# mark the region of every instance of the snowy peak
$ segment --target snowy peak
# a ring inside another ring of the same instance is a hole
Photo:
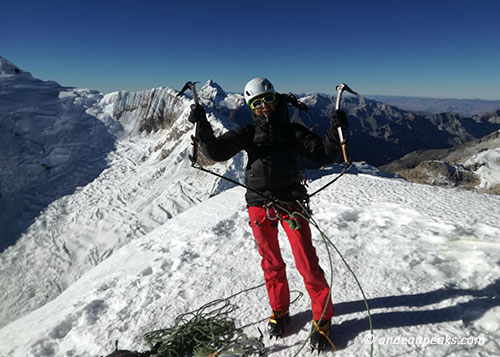
[[[13,78],[20,77],[24,77],[27,79],[33,79],[33,78],[30,73],[24,71],[20,69],[11,62],[4,58],[0,56],[0,80],[3,79]]]
[[[0,163],[2,169],[0,173],[0,224],[1,230],[0,251],[16,240],[20,233],[24,231],[48,204],[57,198],[73,192],[76,187],[86,184],[94,179],[105,165],[105,156],[113,147],[114,139],[100,121],[85,112],[86,108],[96,102],[99,96],[94,93],[66,88],[52,81],[45,82],[34,78],[28,73],[20,70],[8,60],[0,58],[1,71],[0,84]]]
[[[201,88],[199,94],[201,98],[207,99],[215,102],[219,102],[223,100],[226,96],[226,94],[224,90],[215,82],[213,80],[209,79]]]
[[[9,61],[6,59],[0,56],[0,77],[5,77],[9,76],[9,77],[14,75],[23,73],[25,73]]]

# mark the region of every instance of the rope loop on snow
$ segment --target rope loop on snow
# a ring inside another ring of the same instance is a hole
[[[157,346],[157,357],[170,357],[190,355],[199,356],[228,356],[243,355],[248,356],[255,355],[262,356],[266,350],[261,338],[252,338],[241,332],[241,328],[236,328],[235,321],[232,316],[237,307],[230,303],[230,299],[238,295],[259,288],[265,284],[256,286],[243,290],[227,298],[215,300],[206,304],[194,311],[177,316],[173,327],[148,332],[144,336],[144,340],[151,346]]]
[[[254,355],[263,356],[265,352],[262,331],[259,338],[249,337],[241,331],[245,328],[261,322],[265,319],[237,328],[233,316],[238,307],[229,301],[236,296],[262,287],[266,284],[262,283],[256,286],[238,292],[224,299],[215,300],[206,304],[194,311],[179,315],[175,320],[174,326],[146,333],[143,339],[151,346],[155,346],[158,357],[171,357],[191,355],[198,356],[250,356]],[[298,296],[290,303],[294,304],[303,294],[298,291]]]

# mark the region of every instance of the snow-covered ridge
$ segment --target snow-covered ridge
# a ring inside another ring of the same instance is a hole
[[[102,113],[98,116],[104,120],[109,118],[118,122],[122,125],[124,130],[128,135],[143,132],[155,132],[161,129],[169,128],[179,117],[186,107],[186,103],[176,96],[177,92],[169,88],[155,88],[151,90],[136,92],[115,92],[104,95],[99,104]]]
[[[28,73],[23,71],[6,59],[0,56],[0,78],[6,78],[14,76],[21,76],[19,75],[28,76],[32,76]]]
[[[480,184],[477,186],[486,190],[490,190],[495,189],[495,193],[500,193],[500,148],[496,148],[485,151],[479,154],[471,160],[466,162],[466,165],[474,165],[479,167],[475,172],[480,178]]]
[[[28,75],[15,74],[0,78],[0,165],[0,210],[1,250],[15,243],[0,255],[0,326],[5,324],[43,305],[57,296],[87,271],[111,255],[116,249],[137,237],[145,234],[177,214],[227,187],[225,183],[192,169],[187,158],[191,145],[192,126],[186,119],[190,103],[189,97],[176,97],[177,92],[169,88],[159,88],[138,92],[117,92],[104,95],[92,90],[62,87],[55,82],[40,81]],[[239,180],[239,175],[230,172],[241,172],[242,155],[226,163],[215,165],[214,169]],[[209,111],[209,117],[218,133],[232,123],[227,119],[220,120],[220,114]],[[15,67],[2,59],[5,74]],[[32,258],[35,251],[37,259]]]
[[[102,96],[95,91],[66,88],[54,82],[48,82],[35,79],[24,72],[0,79],[0,164],[2,168],[0,175],[0,225],[3,234],[0,244],[2,250],[14,240],[53,199],[73,192],[76,187],[84,185],[93,180],[106,165],[106,156],[114,147],[114,136],[110,134],[100,120],[86,113],[87,108],[94,105]],[[5,60],[0,58],[1,68],[5,68]]]

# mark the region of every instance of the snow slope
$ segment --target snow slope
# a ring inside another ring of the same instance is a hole
[[[0,227],[2,227],[2,236],[0,240],[0,251],[14,243],[19,235],[27,228],[47,205],[58,198],[71,193],[79,186],[83,186],[95,179],[106,166],[106,157],[114,148],[115,138],[101,121],[85,112],[100,99],[101,95],[95,91],[63,87],[52,81],[43,81],[33,78],[29,73],[19,70],[11,63],[0,57],[0,165],[2,169],[0,176]]]
[[[374,347],[376,356],[497,356],[499,352],[500,326],[499,276],[500,226],[500,197],[451,189],[446,189],[364,174],[348,174],[313,199],[312,207],[316,220],[342,252],[362,283],[369,299],[375,328]],[[112,342],[118,338],[121,348],[145,350],[141,337],[147,331],[169,326],[177,315],[195,309],[208,302],[260,284],[263,278],[256,249],[247,220],[243,188],[233,188],[182,212],[157,228],[127,244],[85,274],[53,301],[0,329],[0,356],[88,356],[103,355],[112,350]],[[333,298],[337,313],[333,321],[334,341],[339,349],[335,356],[368,356],[370,338],[367,319],[360,293],[340,259],[334,254],[333,277]],[[291,307],[292,321],[289,334],[276,343],[264,339],[268,356],[291,356],[298,351],[308,332],[311,316],[308,298],[305,294]],[[234,298],[232,302],[240,307],[234,317],[240,326],[266,318],[269,313],[265,289],[261,288]],[[282,249],[292,290],[305,292],[300,276],[295,269],[289,246],[281,232]],[[331,275],[325,248],[315,231],[315,243],[324,270]],[[333,176],[326,176],[311,183],[311,191],[327,182]],[[263,328],[265,323],[261,322],[246,329],[248,335],[258,336],[257,327]]]
[[[38,80],[0,57],[0,173],[0,251],[8,247],[0,256],[0,327],[51,301],[87,271],[109,256],[117,249],[135,238],[146,234],[177,214],[227,187],[217,179],[193,170],[187,157],[191,147],[192,125],[186,120],[191,100],[185,97],[177,99],[174,89],[160,88],[139,92],[117,92],[104,95],[95,91],[62,87],[58,83]],[[238,178],[232,171],[241,172],[242,154],[227,163],[211,166],[215,170]],[[208,112],[217,132],[231,127],[231,123]]]
[[[497,146],[483,150],[474,155],[464,163],[464,165],[477,167],[474,173],[479,177],[480,182],[478,187],[487,190],[496,189],[495,193],[500,193],[500,145],[497,144]],[[500,141],[500,139],[496,141]]]

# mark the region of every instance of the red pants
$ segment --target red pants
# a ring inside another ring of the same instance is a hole
[[[261,265],[263,271],[271,307],[275,311],[285,310],[289,308],[290,300],[289,288],[286,275],[286,267],[281,255],[278,239],[278,219],[273,220],[269,218],[266,211],[263,207],[251,206],[248,210],[253,233],[258,246],[258,251],[262,258]],[[292,230],[287,222],[279,220],[288,237],[298,270],[304,280],[305,286],[311,299],[313,318],[319,321],[326,303],[327,308],[323,319],[330,319],[333,315],[333,306],[330,298],[328,300],[329,288],[324,276],[324,273],[319,264],[315,249],[312,244],[311,234],[309,223],[303,217],[296,217],[301,226],[299,230]],[[277,218],[275,210],[270,208],[270,218]]]

